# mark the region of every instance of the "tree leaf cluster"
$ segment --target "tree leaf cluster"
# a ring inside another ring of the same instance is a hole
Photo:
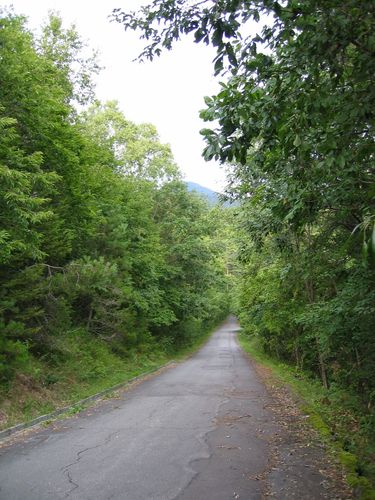
[[[374,141],[375,5],[372,1],[338,0],[290,0],[283,2],[265,0],[202,2],[154,0],[150,5],[135,13],[122,14],[118,11],[114,17],[128,29],[140,30],[148,44],[141,57],[152,57],[187,33],[193,33],[197,42],[209,43],[218,49],[212,69],[224,79],[217,95],[206,98],[200,117],[208,123],[201,132],[207,144],[202,155],[208,160],[213,158],[227,164],[230,171],[229,195],[243,201],[237,216],[239,256],[238,309],[242,324],[250,334],[258,336],[269,353],[319,377],[326,388],[341,387],[355,394],[362,403],[363,424],[357,436],[373,422],[375,382],[374,227],[375,199]],[[250,20],[258,21],[258,25],[249,31]],[[368,473],[370,466],[368,462],[363,467]]]
[[[0,22],[0,289],[0,382],[4,388],[20,370],[28,370],[32,359],[54,366],[63,363],[68,354],[61,337],[74,338],[73,332],[102,342],[117,355],[127,357],[138,350],[167,347],[173,349],[188,343],[226,314],[227,304],[224,272],[216,255],[213,230],[207,230],[210,209],[199,197],[187,191],[168,145],[161,144],[155,127],[149,124],[135,124],[126,119],[115,102],[102,104],[94,100],[93,78],[98,68],[95,57],[82,57],[83,43],[74,28],[65,29],[59,17],[53,13],[38,38],[27,29],[26,19],[11,12],[2,11]]]

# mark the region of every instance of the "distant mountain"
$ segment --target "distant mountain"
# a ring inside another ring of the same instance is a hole
[[[212,205],[219,203],[219,194],[216,192],[210,189],[199,184],[193,182],[187,181],[186,183],[188,191],[194,192],[194,191],[201,195],[202,196]]]

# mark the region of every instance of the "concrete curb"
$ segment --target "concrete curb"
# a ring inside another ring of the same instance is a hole
[[[176,361],[172,360],[163,365],[143,373],[124,382],[118,384],[93,395],[85,398],[67,406],[58,409],[48,414],[42,415],[30,421],[22,423],[16,425],[0,431],[0,440],[10,436],[17,432],[34,426],[38,424],[54,418],[67,412],[73,409],[77,406],[84,405],[84,404],[98,400],[109,393],[125,387],[138,380],[140,380],[146,376],[156,372],[163,368],[165,368],[176,363]]]

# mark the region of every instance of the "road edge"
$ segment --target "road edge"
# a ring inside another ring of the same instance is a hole
[[[79,408],[91,402],[94,402],[111,393],[125,388],[135,382],[139,381],[152,374],[157,374],[157,372],[170,366],[178,364],[191,357],[204,347],[214,332],[218,329],[226,322],[228,318],[227,318],[219,322],[216,326],[208,330],[201,340],[196,346],[192,346],[191,350],[176,359],[169,360],[167,363],[160,365],[127,380],[119,383],[87,397],[43,415],[41,415],[29,421],[20,423],[2,430],[0,432],[0,442],[13,435],[19,432],[33,427],[45,422],[56,419],[56,418],[73,411],[75,408]]]
[[[333,467],[341,478],[344,486],[348,488],[348,492],[350,492],[350,498],[359,498],[362,500],[375,500],[375,492],[372,485],[367,478],[359,476],[356,471],[343,460],[343,454],[352,455],[348,452],[345,452],[338,442],[333,441],[330,435],[331,430],[324,421],[320,413],[315,410],[309,401],[305,399],[298,388],[283,378],[282,368],[271,366],[259,357],[258,353],[248,350],[244,338],[240,336],[240,332],[238,332],[237,343],[250,363],[254,366],[270,394],[272,395],[276,387],[284,388],[288,392],[299,411],[309,417],[306,422],[309,428],[318,435],[320,440],[324,444],[327,456],[331,458]],[[263,368],[270,371],[270,378],[262,376],[257,368]]]
[[[35,426],[39,424],[56,418],[72,411],[77,407],[80,407],[88,403],[100,400],[103,397],[114,391],[122,389],[135,382],[141,380],[147,376],[157,372],[172,365],[175,365],[179,361],[171,360],[164,364],[142,373],[139,375],[110,387],[92,395],[77,401],[71,404],[57,409],[47,414],[41,415],[29,421],[18,424],[2,430],[0,433],[0,441],[18,432]]]

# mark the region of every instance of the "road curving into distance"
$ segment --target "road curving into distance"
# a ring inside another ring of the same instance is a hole
[[[238,324],[234,318],[229,318],[212,336],[206,345],[194,356],[127,390],[119,391],[116,398],[106,400],[74,417],[55,422],[52,426],[26,434],[0,450],[0,500],[53,500],[67,498],[78,500],[201,500],[260,499],[270,495],[278,499],[296,498],[300,499],[337,498],[321,470],[321,451],[309,443],[295,451],[296,445],[289,439],[282,442],[285,425],[271,408],[274,402],[236,341]],[[309,465],[306,450],[319,458],[320,466]]]

